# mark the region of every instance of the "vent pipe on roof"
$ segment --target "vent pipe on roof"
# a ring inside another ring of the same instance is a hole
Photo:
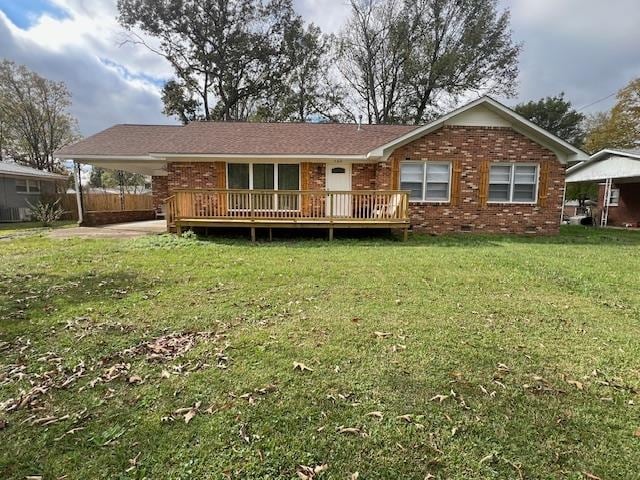
[[[361,113],[358,118],[358,131],[360,131],[362,126],[363,115]]]

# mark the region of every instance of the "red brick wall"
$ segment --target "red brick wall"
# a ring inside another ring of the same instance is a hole
[[[164,204],[165,199],[169,197],[168,182],[168,176],[152,176],[152,188],[153,204],[153,208],[156,209],[161,205]]]
[[[325,164],[321,163],[310,163],[310,177],[308,186],[309,190],[325,190],[326,182],[326,168]]]
[[[353,163],[352,168],[352,190],[373,190],[377,188],[376,169],[376,164]]]
[[[176,189],[208,189],[225,188],[226,184],[226,168],[224,162],[169,162],[168,167],[167,185],[170,196]]]
[[[121,223],[150,220],[155,220],[155,210],[126,210],[124,211],[104,211],[84,212],[82,226],[94,226]]]
[[[629,225],[633,227],[640,227],[640,183],[623,183],[616,185],[615,183],[612,188],[620,188],[620,198],[617,206],[610,206],[608,216],[608,225],[622,227]],[[600,185],[598,201],[598,213],[602,212],[604,201],[604,185]],[[594,220],[599,223],[600,217]]]
[[[553,153],[524,136],[509,128],[493,127],[470,127],[448,126],[428,134],[393,152],[386,165],[378,166],[380,181],[377,188],[387,188],[386,181],[391,178],[392,162],[406,159],[419,160],[461,161],[461,168],[459,192],[459,206],[435,203],[410,203],[411,224],[414,230],[431,233],[470,231],[493,233],[530,233],[551,234],[558,233],[562,206],[565,168]],[[479,194],[481,176],[479,172],[480,165],[485,160],[491,162],[511,162],[548,163],[548,194],[546,205],[481,204]]]

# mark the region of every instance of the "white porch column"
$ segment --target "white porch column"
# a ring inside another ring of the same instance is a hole
[[[78,219],[78,223],[81,224],[83,223],[83,204],[82,200],[81,183],[81,165],[74,160],[74,179],[76,198],[77,203]]]

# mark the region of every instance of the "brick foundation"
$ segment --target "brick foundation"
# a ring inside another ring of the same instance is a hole
[[[82,226],[88,226],[90,227],[104,225],[140,221],[151,220],[155,219],[155,210],[129,210],[127,211],[106,211],[84,212]]]

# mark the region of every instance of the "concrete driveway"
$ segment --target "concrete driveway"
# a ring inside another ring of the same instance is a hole
[[[148,235],[160,234],[166,232],[166,222],[163,220],[152,220],[150,221],[145,221],[115,224],[95,227],[75,227],[52,230],[49,234],[51,238],[65,239],[74,238],[107,238],[111,239],[124,238],[135,238]]]

